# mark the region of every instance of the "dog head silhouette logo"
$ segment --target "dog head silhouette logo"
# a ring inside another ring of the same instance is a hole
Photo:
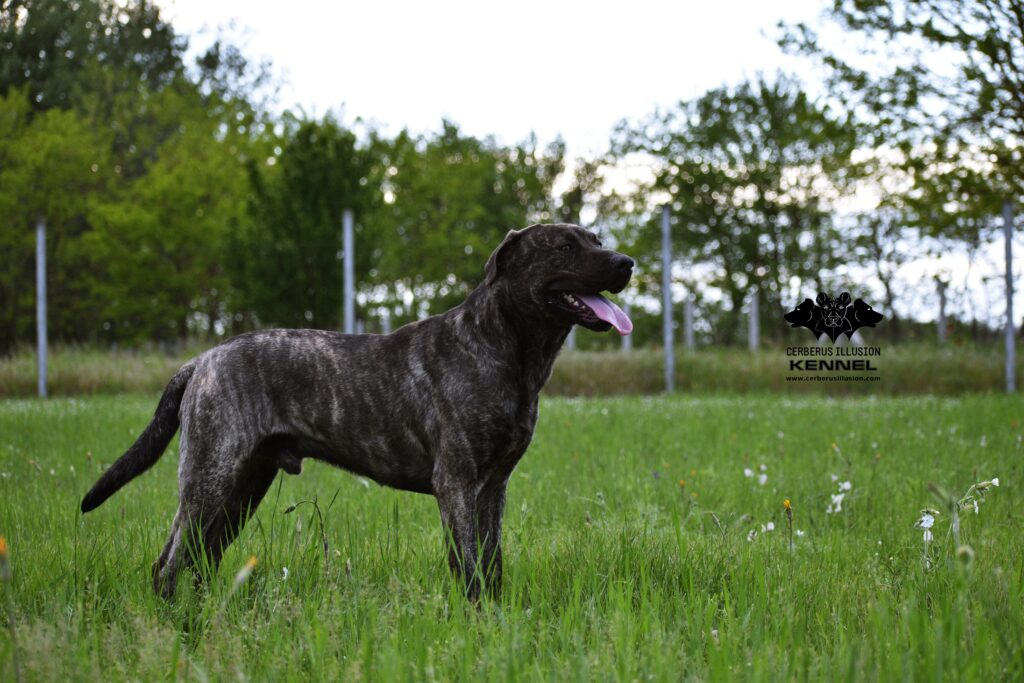
[[[865,327],[873,327],[885,317],[861,299],[852,300],[849,292],[843,292],[837,297],[832,297],[825,293],[819,293],[815,301],[807,298],[783,317],[793,327],[805,327],[813,333],[816,339],[820,339],[825,334],[833,343],[844,334],[849,338],[859,329]]]

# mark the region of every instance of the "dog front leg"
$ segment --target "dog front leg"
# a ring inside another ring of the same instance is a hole
[[[493,487],[486,487],[478,499],[478,528],[483,550],[481,559],[484,579],[488,592],[495,597],[499,596],[502,582],[502,551],[501,547],[503,514],[507,481],[503,481]]]
[[[481,590],[481,583],[477,565],[477,557],[476,500],[469,486],[449,485],[439,488],[435,487],[444,529],[450,568],[459,579],[464,582],[467,596],[472,601],[478,600]]]

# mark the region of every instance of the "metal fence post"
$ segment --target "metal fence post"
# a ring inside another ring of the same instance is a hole
[[[685,342],[686,348],[692,352],[695,348],[694,323],[695,307],[694,294],[691,292],[688,294],[684,304],[684,328]]]
[[[946,343],[947,333],[946,308],[946,295],[947,283],[941,280],[937,280],[937,286],[939,302],[939,309],[937,325],[937,340],[940,345]]]
[[[1013,313],[1013,272],[1012,267],[1013,211],[1013,201],[1007,200],[1003,206],[1006,269],[1005,278],[1006,300],[1005,347],[1005,364],[1006,388],[1007,392],[1015,392],[1016,387],[1015,372],[1015,329]]]
[[[754,287],[749,297],[748,307],[748,344],[751,351],[758,350],[760,341],[759,318],[759,297],[757,288]]]
[[[42,398],[47,398],[48,345],[47,340],[47,306],[46,275],[45,218],[38,218],[36,226],[36,271],[37,305],[38,395]]]
[[[355,330],[354,281],[354,254],[353,215],[352,210],[346,208],[343,212],[343,332],[351,335]]]
[[[675,367],[673,336],[673,310],[671,286],[671,271],[670,212],[669,206],[662,206],[662,266],[663,273],[662,286],[663,300],[662,304],[663,324],[664,372],[665,388],[667,393],[673,392]]]

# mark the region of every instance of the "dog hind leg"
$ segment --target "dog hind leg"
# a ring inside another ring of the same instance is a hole
[[[154,567],[154,590],[166,599],[173,597],[178,573],[187,566],[196,570],[197,583],[202,584],[206,577],[214,573],[226,549],[237,536],[272,484],[278,470],[275,457],[266,457],[258,447],[242,463],[232,466],[233,457],[218,456],[201,460],[198,466],[195,458],[184,458],[179,476],[180,493],[179,507],[166,545]],[[206,463],[218,463],[218,468]]]

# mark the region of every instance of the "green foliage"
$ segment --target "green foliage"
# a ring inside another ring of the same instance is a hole
[[[229,231],[243,219],[248,182],[244,167],[250,155],[259,152],[266,119],[231,87],[245,68],[231,48],[212,47],[194,80],[186,74],[181,58],[185,45],[151,2],[34,2],[5,2],[0,13],[0,42],[8,48],[0,65],[0,249],[10,266],[0,277],[0,352],[34,338],[34,225],[38,217],[46,218],[51,335],[58,340],[140,343],[145,340],[168,341],[225,330],[236,322],[229,312],[232,292],[223,267]]]
[[[641,196],[664,195],[672,209],[673,248],[688,262],[711,268],[705,282],[721,291],[730,308],[713,325],[718,343],[737,342],[741,308],[751,287],[759,288],[763,312],[776,317],[787,302],[785,292],[791,278],[814,282],[817,289],[825,288],[820,278],[842,258],[844,252],[829,204],[857,173],[851,157],[857,141],[855,128],[849,121],[810,99],[793,80],[780,76],[773,82],[760,81],[712,90],[698,98],[652,116],[637,126],[621,125],[615,150],[618,154],[643,153],[654,163],[654,181],[640,189]],[[628,248],[649,262],[657,262],[660,246],[660,214],[657,210],[635,236]],[[695,280],[686,282],[692,292],[697,289]]]
[[[0,134],[0,252],[13,266],[0,275],[0,352],[31,340],[34,318],[33,227],[38,216],[48,220],[51,335],[60,340],[138,344],[148,341],[177,344],[187,337],[221,336],[259,325],[337,327],[341,308],[341,213],[348,207],[356,216],[356,272],[364,321],[386,313],[397,323],[447,308],[478,282],[483,260],[508,230],[553,217],[552,184],[562,169],[564,146],[560,141],[541,151],[534,138],[509,146],[463,134],[448,121],[437,134],[415,137],[403,132],[390,140],[369,129],[349,129],[330,116],[320,120],[267,114],[267,68],[250,62],[222,36],[200,55],[193,70],[181,61],[186,45],[149,1],[92,0],[74,3],[33,0],[4,3],[0,11]]]
[[[416,138],[403,131],[392,140],[378,140],[382,181],[382,200],[370,218],[378,237],[372,244],[377,251],[369,282],[386,290],[381,302],[398,321],[413,319],[422,314],[441,312],[463,298],[481,280],[484,260],[510,229],[521,228],[532,222],[549,222],[554,214],[552,184],[563,168],[564,146],[560,141],[541,151],[533,138],[512,146],[501,146],[492,139],[480,139],[462,134],[454,123],[444,121],[440,132],[430,138]]]
[[[79,339],[87,333],[89,321],[97,312],[95,302],[89,298],[90,262],[81,249],[83,236],[89,229],[87,217],[91,198],[111,187],[112,175],[109,160],[109,139],[75,112],[54,109],[32,116],[24,90],[13,90],[0,98],[0,257],[5,266],[0,272],[0,350],[7,350],[18,340],[34,339],[35,283],[35,227],[38,219],[45,217],[47,226],[48,294],[51,305],[50,329],[56,338]]]
[[[140,83],[157,90],[181,75],[183,69],[182,56],[187,44],[161,16],[158,6],[148,0],[117,3],[107,0],[5,0],[0,7],[0,94],[13,88],[26,88],[32,106],[37,111],[72,108],[98,90],[116,93],[137,92]]]
[[[80,495],[147,423],[155,396],[7,402],[0,406],[0,533],[7,538],[13,580],[0,584],[0,598],[13,601],[19,658],[26,680],[254,680],[625,681],[894,680],[963,681],[1019,680],[1024,677],[1022,583],[1021,403],[1012,397],[864,399],[694,397],[543,401],[536,437],[510,481],[504,529],[506,591],[478,609],[466,604],[447,571],[436,504],[430,497],[364,485],[355,477],[312,461],[300,477],[281,476],[226,556],[209,589],[197,595],[185,579],[173,605],[153,596],[149,568],[165,539],[176,504],[177,448],[98,510],[83,517],[72,510]],[[922,561],[922,531],[913,527],[921,508],[933,506],[929,483],[956,492],[994,476],[1002,479],[975,514],[965,511],[960,540],[974,549],[972,563],[957,561],[945,511],[936,525],[929,568]],[[13,641],[0,628],[0,677],[12,681]],[[830,474],[851,482],[839,515],[824,513],[836,488]],[[785,534],[784,499],[792,500],[795,532],[792,552]],[[235,576],[251,555],[258,561],[253,572],[236,587]],[[766,484],[743,474],[765,465]]]
[[[832,25],[848,33],[850,40],[826,42],[806,25],[785,26],[779,43],[794,53],[809,55],[826,67],[830,94],[861,119],[866,141],[899,151],[914,183],[906,198],[906,220],[932,235],[976,245],[988,237],[1002,201],[1022,195],[1024,176],[1019,141],[1024,133],[1024,3],[1019,0],[939,0],[934,2],[834,0],[826,15]],[[856,52],[848,48],[852,43],[861,47]]]
[[[241,310],[249,312],[260,325],[300,327],[337,328],[341,315],[341,230],[343,209],[350,209],[360,218],[375,199],[368,179],[374,163],[368,150],[359,143],[355,134],[328,116],[321,121],[289,120],[277,153],[264,160],[251,160],[249,167],[252,195],[248,206],[251,221],[241,225],[232,238],[228,264],[239,295]],[[357,281],[367,273],[373,235],[364,229],[358,229]]]

